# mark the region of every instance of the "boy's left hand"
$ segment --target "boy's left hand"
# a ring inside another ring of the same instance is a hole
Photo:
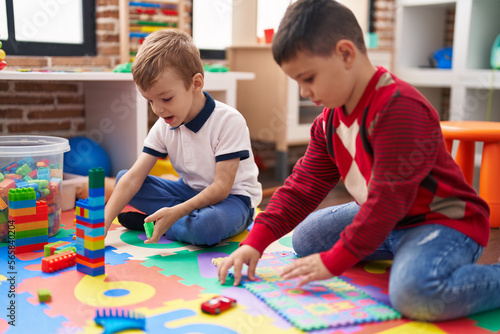
[[[334,276],[328,270],[325,266],[322,261],[319,253],[313,254],[303,258],[298,259],[289,265],[285,267],[281,273],[281,276],[285,279],[291,279],[301,277],[301,281],[297,285],[301,286],[312,281],[328,279]]]
[[[181,218],[176,207],[166,207],[156,211],[155,213],[145,218],[145,222],[151,222],[156,221],[152,237],[143,242],[146,244],[154,243],[158,243],[160,238],[177,220]]]

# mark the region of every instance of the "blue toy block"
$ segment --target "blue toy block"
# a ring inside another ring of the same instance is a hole
[[[48,241],[48,235],[45,235],[41,236],[31,237],[19,239],[15,239],[15,245],[16,247],[21,246],[31,245],[43,243],[47,243]]]
[[[12,209],[19,209],[36,207],[36,199],[31,200],[13,201],[9,201],[9,208]]]
[[[105,197],[103,196],[99,197],[89,197],[88,200],[89,206],[93,208],[93,209],[97,209],[99,207],[103,207],[105,204]]]
[[[105,267],[103,266],[95,268],[91,268],[79,263],[77,263],[77,271],[92,276],[96,276],[103,275],[105,272]]]
[[[105,195],[105,189],[103,188],[90,188],[89,191],[89,198],[102,197],[106,196]]]
[[[104,222],[104,209],[99,209],[101,210],[89,210],[89,220],[94,221],[99,220],[102,222]]]
[[[105,231],[104,227],[93,228],[85,227],[84,232],[86,236],[95,237],[103,236]]]

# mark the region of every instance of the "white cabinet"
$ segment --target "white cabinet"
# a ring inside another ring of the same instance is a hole
[[[446,94],[449,94],[449,120],[483,120],[500,121],[500,74],[492,70],[490,66],[491,49],[495,39],[500,32],[500,1],[496,0],[399,0],[396,15],[395,74],[416,87],[428,98],[441,115],[446,112],[443,99],[447,99]],[[451,46],[453,50],[452,69],[429,68],[429,59],[435,51],[446,46]]]

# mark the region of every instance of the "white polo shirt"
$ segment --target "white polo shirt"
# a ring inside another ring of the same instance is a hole
[[[215,167],[217,162],[236,158],[240,158],[239,166],[231,192],[232,195],[241,195],[249,197],[253,209],[259,204],[262,198],[262,187],[258,180],[258,169],[252,152],[248,127],[244,118],[237,110],[223,103],[214,100],[208,93],[204,92],[206,99],[205,106],[193,120],[174,128],[165,122],[162,118],[158,119],[149,132],[144,142],[143,152],[159,157],[165,158],[169,156],[173,167],[178,173],[186,184],[197,191],[201,191],[207,187],[213,182],[215,174]]]

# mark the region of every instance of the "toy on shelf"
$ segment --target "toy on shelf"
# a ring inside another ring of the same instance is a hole
[[[78,200],[76,203],[76,227],[77,271],[93,276],[101,275],[105,273],[104,253],[104,207],[105,206],[104,183],[105,173],[103,168],[93,168],[89,170],[89,197],[84,200]]]
[[[201,310],[205,313],[215,314],[217,315],[224,311],[236,306],[236,300],[229,297],[221,296],[217,296],[201,304]]]
[[[6,68],[7,64],[4,60],[6,55],[4,50],[1,49],[2,47],[2,42],[0,41],[0,71]]]
[[[128,310],[112,309],[96,309],[96,316],[94,319],[97,325],[104,327],[104,331],[103,334],[109,334],[119,332],[125,330],[132,329],[136,329],[145,330],[145,319],[144,315],[136,312],[132,312]]]
[[[9,220],[13,221],[14,229],[14,238],[15,250],[17,254],[38,250],[43,250],[48,241],[48,212],[46,203],[43,201],[36,201],[36,194],[32,187],[24,188],[10,189],[8,194]]]
[[[43,303],[51,301],[51,294],[49,290],[47,289],[39,289],[38,292],[39,303]]]

